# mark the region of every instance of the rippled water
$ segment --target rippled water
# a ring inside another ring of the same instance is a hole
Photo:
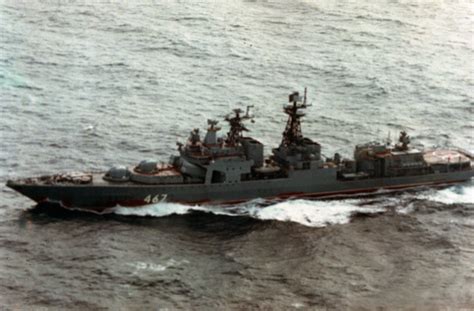
[[[305,134],[321,143],[327,156],[337,151],[349,157],[354,144],[395,135],[401,129],[408,130],[415,144],[427,147],[438,145],[473,149],[473,4],[468,1],[235,1],[76,1],[0,2],[0,180],[3,184],[9,178],[55,172],[106,168],[115,164],[130,164],[146,158],[166,159],[193,127],[204,127],[208,118],[223,117],[231,108],[254,104],[257,123],[251,125],[252,135],[271,147],[279,142],[285,119],[281,109],[289,92],[307,87],[312,104],[303,127]],[[28,210],[33,203],[2,186],[0,196],[0,304],[9,308],[89,308],[128,309],[161,308],[175,309],[324,308],[328,309],[394,307],[422,309],[443,308],[468,308],[474,306],[474,198],[472,183],[445,189],[327,201],[292,201],[263,205],[258,200],[223,210],[214,206],[189,207],[167,203],[135,210],[120,209],[117,215],[103,217],[73,213],[65,214]]]

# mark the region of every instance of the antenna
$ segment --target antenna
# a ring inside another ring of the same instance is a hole
[[[304,90],[304,96],[303,105],[306,105],[307,101],[307,87],[305,87]]]
[[[217,120],[209,119],[208,118],[207,122],[209,126],[208,131],[219,131],[221,128],[217,126],[218,122]]]
[[[305,113],[301,109],[307,108],[306,102],[307,98],[307,89],[305,88],[304,98],[300,97],[298,92],[294,92],[289,95],[289,104],[285,105],[283,111],[288,115],[288,119],[286,127],[283,133],[283,137],[281,145],[288,146],[294,144],[298,145],[304,143],[304,138],[301,129],[301,118],[305,116]],[[300,102],[303,101],[303,103]]]
[[[244,116],[248,117],[252,117],[250,115],[250,109],[254,107],[254,105],[248,105],[246,108],[246,115]]]
[[[244,111],[239,108],[233,109],[234,115],[230,114],[226,115],[225,119],[230,125],[230,129],[227,135],[226,143],[230,145],[236,144],[242,136],[242,132],[249,131],[242,122],[250,119],[253,124],[254,122],[253,118],[250,114],[250,110],[253,106],[251,105],[246,107],[245,115],[241,115]]]

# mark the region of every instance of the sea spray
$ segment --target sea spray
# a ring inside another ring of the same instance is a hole
[[[400,196],[381,195],[375,198],[363,198],[340,200],[290,200],[279,202],[270,202],[262,199],[258,199],[232,206],[208,205],[186,205],[175,203],[162,202],[137,208],[117,207],[115,213],[121,215],[160,217],[172,215],[182,215],[197,211],[218,215],[250,217],[262,220],[268,220],[289,221],[312,227],[323,227],[334,224],[343,224],[349,222],[353,213],[377,213],[385,211],[394,206],[396,211],[403,214],[411,213],[413,211],[411,202],[415,199],[451,204],[474,204],[474,186],[472,183],[467,185],[455,186],[441,190],[429,189],[417,193],[408,192]],[[374,200],[378,204],[371,204]]]
[[[223,207],[221,206],[190,206],[174,203],[159,203],[138,208],[130,208],[120,207],[116,209],[115,213],[121,215],[147,216],[160,217],[176,214],[181,215],[190,213],[194,211],[206,212],[218,215],[251,217],[263,220],[270,220],[289,221],[299,223],[306,226],[317,227],[322,227],[332,224],[341,224],[349,222],[351,215],[357,212],[373,213],[383,211],[381,208],[359,206],[361,200],[344,200],[322,201],[300,200],[290,200],[263,206],[264,200],[253,200],[241,205]]]
[[[474,204],[474,184],[472,182],[466,185],[458,185],[450,187],[445,189],[439,190],[428,190],[419,196],[420,199],[442,203],[447,204]]]

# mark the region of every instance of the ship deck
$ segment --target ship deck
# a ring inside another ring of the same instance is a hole
[[[442,150],[433,150],[425,152],[423,156],[426,162],[430,165],[445,165],[457,163],[461,163],[461,164],[470,162],[472,160],[469,155],[457,150],[444,149]]]

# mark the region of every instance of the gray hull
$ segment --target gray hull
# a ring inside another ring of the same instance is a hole
[[[474,170],[470,170],[415,176],[384,178],[375,178],[347,181],[337,179],[334,170],[320,170],[309,174],[305,171],[297,172],[288,178],[248,181],[236,183],[205,184],[153,185],[145,185],[133,183],[111,183],[101,180],[100,175],[94,176],[94,182],[84,185],[37,185],[17,184],[13,182],[8,182],[8,186],[14,189],[37,202],[53,202],[58,203],[65,207],[81,209],[97,212],[106,212],[117,206],[123,206],[134,207],[161,202],[174,202],[186,204],[202,204],[206,203],[219,204],[230,204],[258,198],[272,199],[277,198],[294,198],[298,197],[311,198],[326,198],[344,195],[348,196],[357,194],[374,192],[382,189],[395,190],[425,186],[449,184],[462,182],[470,180],[474,175]]]

